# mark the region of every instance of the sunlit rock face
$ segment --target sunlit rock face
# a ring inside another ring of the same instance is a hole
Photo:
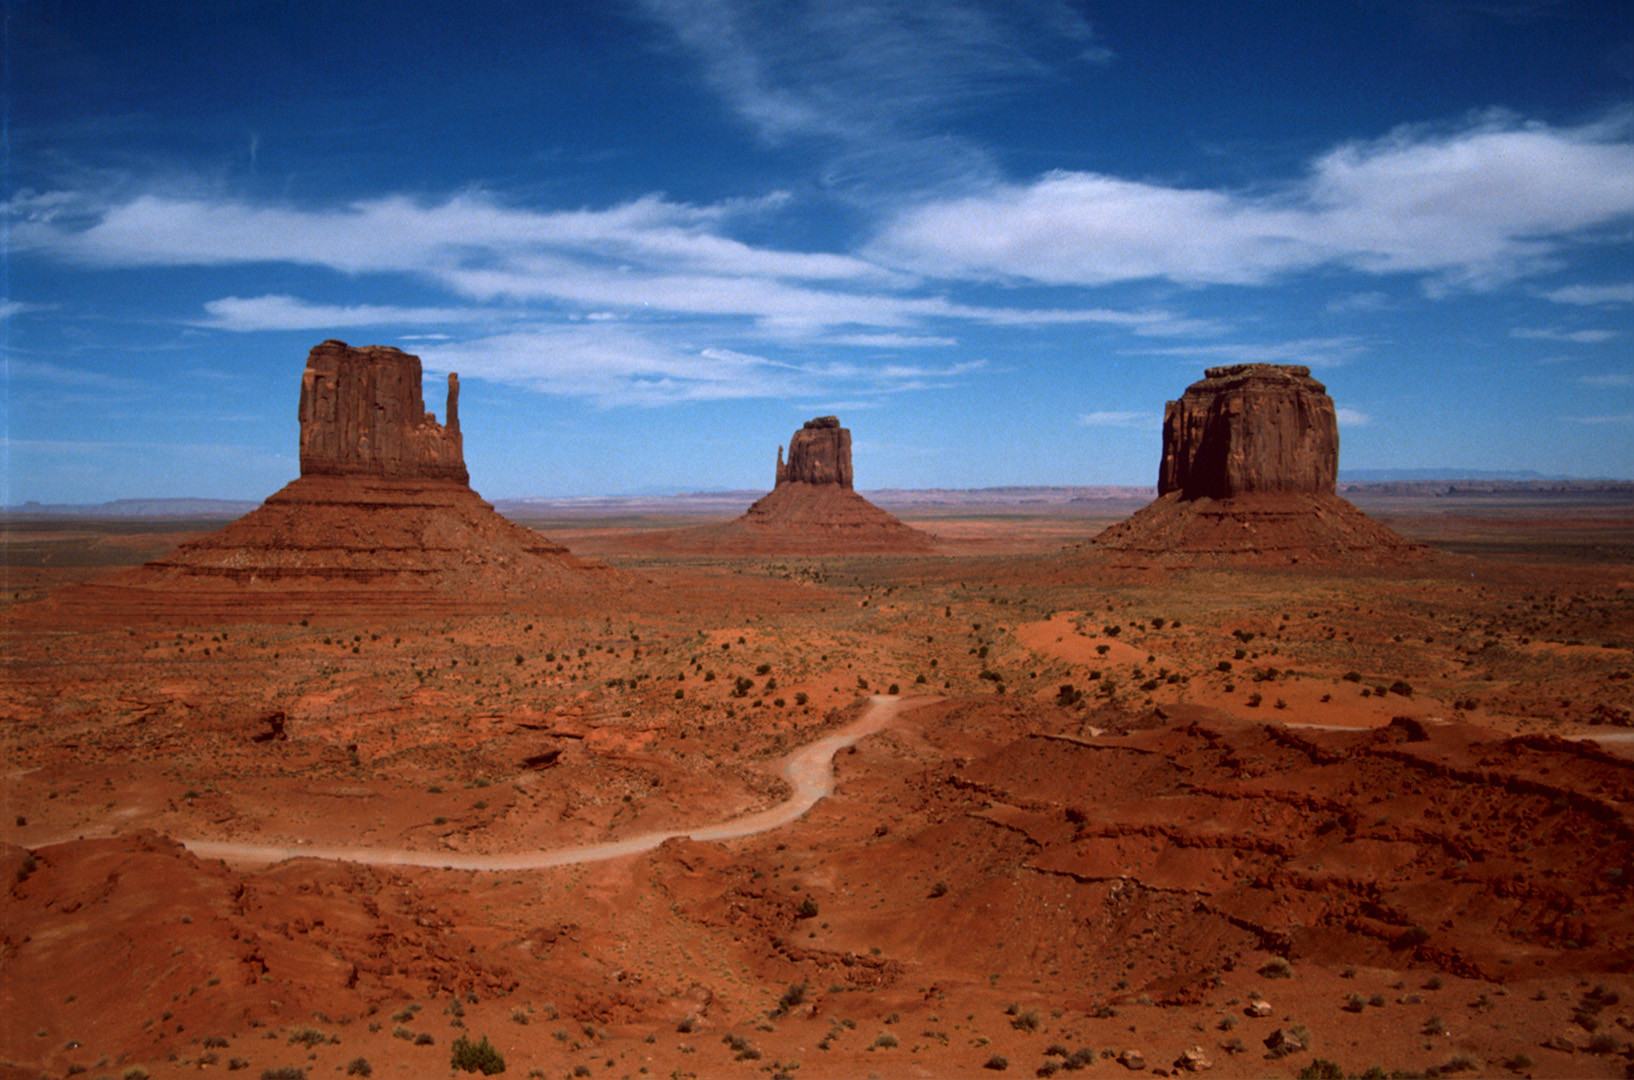
[[[425,409],[421,386],[420,358],[385,345],[354,348],[334,339],[312,348],[303,374],[299,407],[301,476],[365,476],[398,479],[446,479],[468,484],[458,417],[458,376],[450,373],[445,425]]]
[[[1181,398],[1166,405],[1158,494],[1179,493],[1182,499],[1222,499],[1257,493],[1334,494],[1337,474],[1338,434],[1335,408],[1323,385],[1312,378],[1307,366],[1247,364],[1206,369],[1205,378],[1187,388]]]
[[[785,465],[780,446],[775,482],[778,486],[790,482],[816,484],[836,484],[848,490],[853,488],[853,477],[850,430],[841,426],[837,417],[829,416],[810,420],[790,438],[788,460]]]

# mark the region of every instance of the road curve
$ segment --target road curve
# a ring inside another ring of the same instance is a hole
[[[370,847],[323,847],[304,845],[278,845],[181,839],[177,841],[195,855],[238,863],[271,863],[293,858],[314,858],[383,866],[412,866],[481,871],[512,871],[545,868],[607,860],[648,851],[675,837],[704,841],[731,839],[766,832],[794,821],[834,790],[832,762],[835,753],[887,725],[899,713],[900,698],[875,694],[857,720],[834,733],[793,752],[785,760],[782,772],[794,788],[790,799],[772,808],[712,825],[649,833],[605,843],[518,853],[476,854]]]

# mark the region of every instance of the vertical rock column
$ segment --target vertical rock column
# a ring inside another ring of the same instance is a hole
[[[421,392],[421,359],[394,348],[379,346],[353,347],[331,339],[311,350],[303,377],[299,410],[301,475],[366,476],[399,479],[451,480],[469,484],[458,420],[458,375],[449,375],[446,426],[425,410]]]
[[[780,447],[776,483],[795,482],[814,484],[836,484],[850,491],[853,486],[851,432],[841,426],[837,417],[829,416],[810,420],[792,436],[789,446],[788,462],[784,464]]]
[[[1220,499],[1262,492],[1334,494],[1337,474],[1338,436],[1335,408],[1323,385],[1312,378],[1307,366],[1248,364],[1206,369],[1205,379],[1189,386],[1180,399],[1166,405],[1158,495],[1179,492],[1183,499],[1209,498]]]

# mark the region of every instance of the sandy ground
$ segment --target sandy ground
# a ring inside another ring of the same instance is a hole
[[[599,553],[649,589],[618,608],[564,610],[547,599],[468,614],[332,609],[202,620],[34,619],[28,601],[118,559],[92,530],[35,531],[30,566],[14,572],[4,643],[4,871],[9,884],[0,961],[0,1076],[107,1076],[300,1069],[307,1075],[449,1075],[453,1039],[487,1036],[515,1075],[889,1077],[1127,1071],[1117,1058],[1166,1074],[1194,1047],[1220,1076],[1294,1076],[1323,1058],[1349,1073],[1623,1076],[1632,1063],[1629,778],[1634,591],[1627,513],[1414,516],[1395,507],[1390,524],[1443,544],[1444,559],[1421,567],[1116,570],[1061,549],[1074,525],[1061,517],[931,523],[966,547],[923,557],[673,559],[619,554],[618,528],[599,530]],[[642,848],[591,864],[512,863],[622,845]],[[356,852],[404,861],[378,865],[316,857]],[[1265,1042],[1279,1030],[1306,1045],[1282,1054]]]

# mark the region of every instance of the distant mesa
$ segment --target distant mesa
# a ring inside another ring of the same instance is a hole
[[[553,599],[586,598],[611,572],[579,561],[543,535],[506,520],[469,487],[458,414],[458,377],[449,375],[446,422],[441,424],[423,406],[420,358],[388,346],[353,347],[331,339],[312,349],[302,378],[299,410],[301,475],[249,513],[218,531],[181,546],[164,559],[90,583],[83,589],[118,594],[116,601],[135,612],[186,615],[341,608],[380,614],[429,614],[493,606],[507,597],[548,607]]]
[[[1428,551],[1371,519],[1336,494],[1339,440],[1335,407],[1323,384],[1312,378],[1308,367],[1294,365],[1246,364],[1206,369],[1205,377],[1166,405],[1157,501],[1092,539],[1092,549],[1161,560],[1190,561],[1193,557],[1272,562],[1324,561],[1357,557],[1369,561],[1395,561],[1423,556]]]

